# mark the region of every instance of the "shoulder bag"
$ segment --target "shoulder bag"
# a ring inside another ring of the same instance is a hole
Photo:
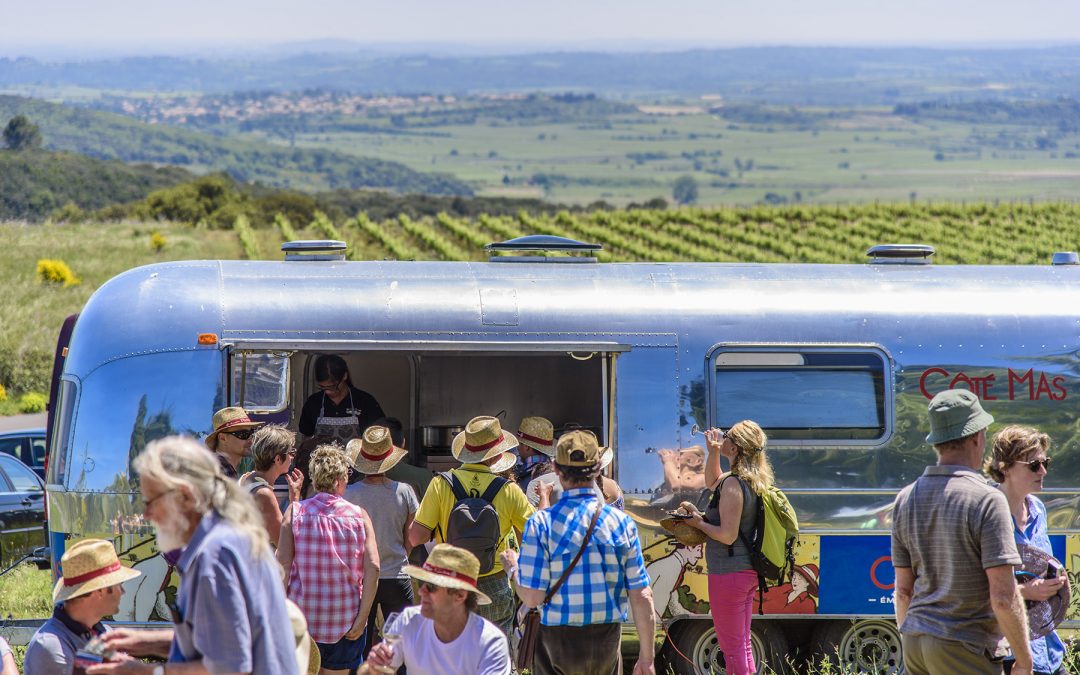
[[[531,672],[533,659],[537,643],[541,617],[539,608],[548,603],[554,596],[576,566],[589,542],[597,523],[600,512],[604,507],[604,503],[599,503],[598,507],[593,516],[589,528],[577,553],[572,561],[555,584],[548,591],[541,605],[530,609],[526,614],[522,622],[522,632],[517,653],[516,664],[518,671],[527,670]]]

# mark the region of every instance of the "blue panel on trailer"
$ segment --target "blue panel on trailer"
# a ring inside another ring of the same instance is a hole
[[[1069,564],[1066,558],[1066,535],[1054,535],[1049,537],[1053,556],[1060,562],[1067,566]]]
[[[895,573],[891,560],[891,541],[888,535],[822,536],[820,540],[820,576],[818,614],[829,614],[893,615],[893,589],[895,585]]]

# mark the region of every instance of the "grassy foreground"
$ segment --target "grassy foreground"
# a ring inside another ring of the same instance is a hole
[[[2,611],[0,625],[7,619],[42,618],[51,616],[51,572],[47,570],[38,570],[34,565],[25,564],[0,577],[0,607]],[[798,672],[807,675],[859,675],[826,660],[801,664],[795,669],[789,669],[789,672]],[[636,657],[640,648],[640,643],[636,635],[627,635],[623,639],[624,672],[628,675],[632,673]],[[1070,649],[1066,656],[1065,668],[1068,673],[1080,673],[1080,651],[1075,643],[1070,643]],[[21,673],[24,647],[13,647],[16,662]],[[658,667],[658,673],[674,673],[669,666]],[[761,675],[776,675],[775,670],[765,667]],[[658,653],[663,639],[662,634],[657,641]]]

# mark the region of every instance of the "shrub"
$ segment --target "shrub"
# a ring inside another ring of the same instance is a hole
[[[45,395],[37,392],[29,392],[21,396],[18,402],[18,408],[20,412],[26,414],[43,412],[46,410],[47,398]]]
[[[81,280],[76,277],[64,261],[57,259],[40,259],[37,263],[37,277],[40,282],[45,283],[53,283],[62,284],[65,286],[74,286],[80,284]]]
[[[156,252],[161,252],[165,247],[168,241],[160,232],[154,231],[150,235],[150,247]]]

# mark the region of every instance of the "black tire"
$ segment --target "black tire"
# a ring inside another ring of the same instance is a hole
[[[855,673],[875,675],[897,675],[903,672],[902,651],[900,634],[893,620],[877,619],[830,621],[818,627],[815,633],[816,661],[826,660],[839,667],[841,673]]]
[[[670,671],[678,675],[723,675],[725,671],[722,653],[718,649],[714,628],[710,620],[682,620],[671,628],[669,641],[661,651],[664,672]],[[787,673],[788,653],[788,643],[781,626],[777,621],[756,621],[752,624],[751,645],[758,672],[764,672],[763,665],[778,673]]]

